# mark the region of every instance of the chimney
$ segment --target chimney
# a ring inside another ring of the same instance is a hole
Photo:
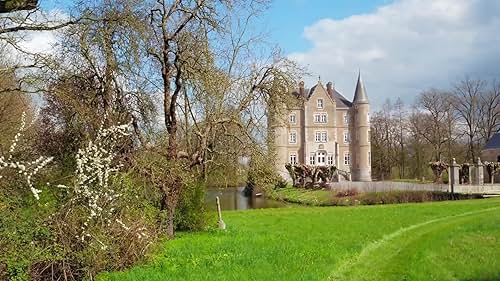
[[[327,91],[329,95],[333,98],[334,96],[334,86],[332,82],[328,82],[326,86],[327,86]]]
[[[303,98],[305,94],[304,93],[304,81],[300,81],[299,84],[299,93]]]

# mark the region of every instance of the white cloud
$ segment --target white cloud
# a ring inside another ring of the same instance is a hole
[[[48,31],[24,31],[8,34],[12,37],[9,40],[16,42],[17,47],[25,52],[35,54],[51,54],[56,51],[55,46],[57,39],[57,34],[62,30]],[[33,24],[43,24],[49,26],[53,26],[61,23],[69,19],[69,15],[62,10],[54,9],[49,11],[40,11],[30,14],[24,11],[18,12],[15,16],[20,20],[26,18],[26,23]],[[14,49],[12,49],[11,57],[17,58],[18,61],[24,61],[27,59],[25,54]],[[11,25],[15,26],[17,24],[10,24],[10,22],[6,21],[7,25]]]
[[[308,67],[314,77],[321,75],[323,81],[333,80],[337,88],[349,98],[353,96],[358,67],[361,71],[372,103],[377,108],[388,98],[402,97],[406,103],[411,103],[414,96],[423,90],[430,87],[446,88],[465,75],[487,79],[500,78],[500,37],[498,33],[500,29],[500,1],[492,0],[400,0],[379,8],[372,13],[351,16],[340,20],[322,19],[304,29],[304,37],[312,43],[312,48],[303,52],[289,54],[291,58]],[[311,78],[308,83],[315,83],[317,79]]]

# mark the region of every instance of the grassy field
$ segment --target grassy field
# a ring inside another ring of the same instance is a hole
[[[500,280],[500,198],[411,204],[346,207],[298,207],[231,212],[225,212],[224,217],[229,230],[181,234],[173,241],[165,242],[146,265],[138,266],[127,271],[103,274],[97,280],[318,280]]]

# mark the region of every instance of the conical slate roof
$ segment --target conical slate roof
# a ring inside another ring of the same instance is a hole
[[[364,85],[362,81],[361,75],[359,71],[358,78],[355,93],[353,101],[354,104],[367,103],[369,102],[368,99]]]

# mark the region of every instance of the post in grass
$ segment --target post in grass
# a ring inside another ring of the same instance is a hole
[[[226,229],[226,225],[223,220],[222,217],[221,209],[220,204],[220,200],[218,196],[216,198],[216,202],[218,214],[218,225],[219,229],[224,230]]]

